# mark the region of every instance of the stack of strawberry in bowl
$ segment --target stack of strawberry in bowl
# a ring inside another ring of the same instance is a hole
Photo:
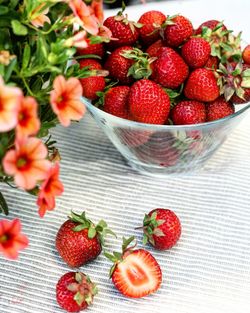
[[[104,26],[108,28],[112,33],[113,40],[106,44],[101,43],[89,45],[86,49],[79,50],[79,55],[96,54],[100,59],[85,59],[80,62],[81,67],[87,66],[107,75],[81,79],[84,91],[83,96],[91,100],[93,105],[99,108],[99,112],[87,105],[98,121],[101,110],[114,116],[127,120],[127,125],[116,119],[116,127],[111,126],[111,132],[115,133],[116,139],[110,135],[106,125],[104,130],[126,158],[135,162],[156,166],[178,168],[194,160],[202,163],[217,149],[224,140],[233,126],[228,121],[230,116],[240,116],[235,113],[235,104],[243,104],[250,101],[250,45],[242,51],[241,44],[241,33],[236,36],[222,22],[211,20],[204,22],[196,30],[189,19],[181,15],[167,16],[159,11],[149,11],[141,15],[137,22],[129,21],[127,16],[120,11],[116,16],[108,17],[104,22]],[[158,125],[165,125],[157,129]],[[106,124],[108,119],[106,114]]]

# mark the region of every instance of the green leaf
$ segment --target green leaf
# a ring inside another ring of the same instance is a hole
[[[14,33],[15,34],[19,36],[24,36],[28,34],[28,28],[21,23],[19,22],[21,21],[16,20],[12,20],[11,23],[12,28]]]
[[[4,14],[8,13],[9,10],[8,7],[1,5],[0,6],[0,15],[4,15]]]
[[[88,226],[83,224],[79,224],[81,225],[77,225],[77,226],[73,228],[73,231],[78,232],[83,230],[84,229],[88,228]]]
[[[122,259],[122,253],[117,252],[113,252],[113,253],[116,258],[116,259],[121,261]]]
[[[107,223],[103,220],[100,220],[98,224],[96,225],[99,226],[103,228],[107,227]]]
[[[115,262],[117,261],[116,257],[113,255],[105,251],[104,252],[104,256],[110,260],[110,261]]]
[[[133,236],[127,239],[124,237],[123,238],[122,250],[123,252],[127,249],[131,242],[133,242],[135,239],[135,237]]]
[[[143,237],[143,245],[146,245],[148,241],[148,238],[146,234],[144,234]]]
[[[17,63],[17,59],[15,57],[6,68],[4,76],[5,82],[9,82],[7,81],[9,80],[14,69]]]
[[[26,43],[24,49],[22,63],[22,70],[28,67],[28,66],[30,59],[31,53],[31,49],[29,45],[29,44]]]
[[[6,215],[10,214],[9,213],[8,206],[6,201],[2,193],[0,191],[0,212],[2,212]]]
[[[88,231],[88,238],[93,239],[96,235],[97,233],[95,228],[91,226]]]
[[[85,300],[83,295],[79,292],[77,292],[74,297],[74,299],[79,306],[81,306],[84,300]]]

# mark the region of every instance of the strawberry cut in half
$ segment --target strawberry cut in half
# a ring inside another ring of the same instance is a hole
[[[130,243],[136,238],[131,237],[128,239],[123,238],[122,253],[114,252],[113,255],[105,252],[105,256],[109,259],[114,263],[110,271],[110,276],[115,286],[121,294],[128,297],[135,298],[140,298],[148,295],[158,290],[161,284],[162,280],[162,274],[161,269],[155,258],[146,250],[142,249],[138,249],[132,250],[136,246],[129,247]]]

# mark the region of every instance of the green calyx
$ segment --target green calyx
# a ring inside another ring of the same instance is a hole
[[[122,249],[122,252],[113,252],[113,254],[111,254],[105,251],[104,254],[110,261],[114,263],[109,272],[109,277],[111,278],[118,264],[123,261],[125,253],[126,255],[129,253],[133,251],[137,244],[135,241],[135,244],[133,246],[129,247],[129,246],[135,239],[135,237],[133,236],[126,239],[127,238],[123,237]]]
[[[146,214],[145,215],[143,222],[143,229],[144,233],[143,238],[143,243],[144,245],[148,243],[146,242],[150,242],[153,245],[155,245],[155,242],[153,236],[155,236],[160,237],[165,235],[159,227],[160,226],[163,224],[164,224],[165,220],[159,219],[157,221],[157,214],[156,210],[151,216]]]
[[[115,16],[115,20],[120,22],[124,23],[124,24],[129,26],[133,34],[135,33],[135,28],[139,28],[143,27],[143,24],[134,22],[133,21],[129,21],[127,15],[128,14],[123,15],[123,11],[121,11]]]
[[[127,50],[120,54],[125,58],[130,59],[134,61],[133,65],[129,68],[127,75],[128,76],[133,76],[136,80],[144,78],[148,78],[152,74],[151,63],[152,63],[158,58],[152,57],[148,57],[150,56],[146,53],[137,48],[133,48],[132,50]]]
[[[236,66],[230,63],[224,65],[224,64],[220,63],[219,68],[216,72],[218,86],[220,87],[220,94],[224,96],[227,102],[231,99],[234,94],[238,96],[240,98],[244,100],[246,99],[244,98],[245,92],[244,88],[250,88],[250,69],[245,69],[244,71],[243,65],[240,60],[240,62],[238,62]]]
[[[88,305],[92,304],[94,296],[98,293],[98,289],[96,285],[97,284],[92,283],[92,282],[88,276],[80,272],[76,272],[75,277],[76,282],[72,283],[67,286],[67,289],[72,292],[75,293],[74,298],[74,299],[79,306],[81,306],[85,301]]]
[[[104,91],[100,91],[96,92],[96,93],[98,97],[98,98],[94,103],[95,106],[98,107],[102,107],[104,106],[105,98],[106,93],[113,87],[118,84],[118,81],[112,82],[112,81],[107,85],[105,86]]]
[[[73,229],[73,231],[78,232],[83,231],[81,230],[87,229],[88,231],[88,239],[92,239],[97,236],[100,240],[102,245],[105,245],[105,240],[104,242],[105,237],[109,234],[114,236],[116,238],[116,234],[109,228],[108,227],[107,223],[103,220],[99,221],[99,222],[96,226],[90,219],[86,218],[85,212],[84,212],[80,215],[77,214],[72,211],[70,217],[69,215],[69,219],[73,222],[77,224]]]

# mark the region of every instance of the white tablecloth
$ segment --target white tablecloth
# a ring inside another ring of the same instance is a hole
[[[178,245],[166,252],[158,252],[151,248],[147,247],[158,260],[163,271],[163,283],[161,289],[155,294],[146,298],[136,300],[124,298],[117,292],[108,278],[109,263],[102,254],[96,261],[80,268],[98,283],[100,292],[89,312],[102,313],[162,312],[175,313],[237,313],[250,312],[250,160],[250,116],[249,114],[201,172],[190,175],[169,176],[165,178],[150,178],[138,174],[130,169],[121,156],[108,140],[92,119],[87,115],[81,122],[67,129],[59,127],[54,131],[54,137],[58,142],[62,157],[61,176],[65,186],[65,194],[58,199],[56,210],[47,214],[44,219],[39,219],[33,197],[20,191],[0,186],[7,198],[11,211],[10,218],[20,217],[23,225],[23,232],[29,236],[30,246],[22,252],[18,261],[8,261],[0,256],[0,313],[62,313],[55,300],[55,286],[59,278],[69,269],[57,254],[55,247],[55,237],[58,229],[71,209],[80,212],[85,209],[94,222],[104,218],[118,235],[119,239],[109,238],[107,248],[111,250],[119,249],[122,236],[136,235],[141,248],[141,232],[133,229],[140,224],[145,212],[157,207],[172,208],[180,218],[183,226],[183,233]],[[246,18],[249,13],[250,6],[247,1],[238,1],[230,8],[224,4],[232,1],[217,1],[220,7],[224,6],[224,11],[206,8],[212,1],[190,1],[186,0],[166,3],[148,4],[144,9],[164,7],[164,11],[171,14],[180,12],[198,20],[209,18],[225,18],[226,22],[237,29],[243,29],[250,36]],[[140,9],[130,8],[132,14]]]

